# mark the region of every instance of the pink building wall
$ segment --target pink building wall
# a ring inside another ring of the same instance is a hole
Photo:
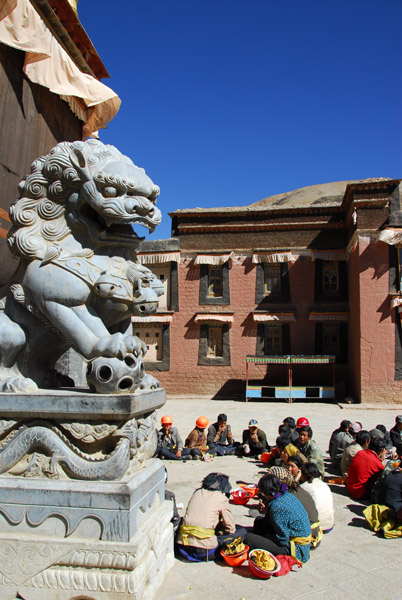
[[[174,313],[170,331],[170,370],[155,373],[161,384],[171,394],[215,395],[229,386],[231,395],[240,396],[244,394],[246,370],[245,356],[256,354],[257,332],[257,323],[253,322],[252,313],[258,308],[255,302],[256,286],[256,266],[249,257],[231,260],[229,273],[230,297],[230,305],[218,306],[199,305],[200,267],[195,265],[191,259],[182,259],[178,267],[179,295],[179,311]],[[314,303],[314,289],[315,267],[314,262],[309,259],[299,259],[294,263],[289,263],[289,273],[291,300],[281,306],[280,311],[295,311],[296,323],[290,323],[291,354],[315,354],[315,323],[309,320],[309,313]],[[194,322],[194,316],[199,312],[233,312],[233,321],[230,325],[229,330],[231,365],[227,366],[202,366],[198,364],[200,325]],[[332,383],[332,374],[328,367],[294,368],[295,384],[326,385]],[[287,384],[287,372],[285,367],[270,367],[268,381]],[[251,365],[249,371],[250,379],[263,379],[267,372],[266,366]],[[337,380],[346,378],[346,366],[340,364],[337,368]]]
[[[389,283],[389,250],[387,245],[381,242],[375,243],[367,238],[361,238],[358,246],[359,258],[360,319],[361,375],[361,401],[365,402],[370,401],[401,401],[402,381],[395,381],[395,324],[396,310],[390,308]]]

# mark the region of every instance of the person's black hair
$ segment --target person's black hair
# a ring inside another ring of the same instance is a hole
[[[370,439],[370,435],[368,431],[366,430],[362,430],[358,432],[355,439],[356,439],[356,441],[359,445],[364,446]]]
[[[217,419],[218,423],[219,421],[226,422],[227,422],[227,415],[223,413],[222,413],[218,415]]]
[[[352,422],[348,420],[342,420],[341,424],[340,422],[340,427],[341,431],[346,431],[352,424]]]
[[[311,427],[305,425],[298,428],[298,432],[307,432],[310,440],[311,438],[312,440],[313,432],[311,428]]]
[[[229,480],[229,476],[222,473],[216,472],[212,472],[205,477],[202,482],[202,488],[211,491],[219,491],[223,493],[228,497],[230,496],[231,486]]]
[[[287,426],[283,424],[281,424],[280,426],[279,424],[278,431],[279,435],[283,437],[289,437],[291,432],[290,428]]]
[[[288,417],[283,420],[283,423],[288,426],[291,430],[294,430],[296,427],[296,422],[294,418],[292,417]]]
[[[384,434],[387,433],[387,429],[386,429],[385,425],[381,424],[377,424],[379,425],[376,425],[375,429],[376,429],[384,433]]]
[[[279,450],[283,450],[289,443],[289,437],[279,436],[276,438],[276,446],[278,449]]]
[[[316,464],[311,462],[307,462],[302,465],[302,472],[304,475],[307,481],[311,483],[315,478],[321,478],[321,474]]]
[[[279,493],[283,494],[284,492],[282,485],[280,481],[276,476],[271,473],[267,473],[261,478],[258,483],[258,488],[259,492],[269,496],[273,496]],[[263,500],[266,501],[265,497]]]
[[[369,449],[372,450],[377,453],[386,448],[386,443],[385,439],[373,437],[370,441],[369,445]]]
[[[303,464],[304,464],[302,459],[299,455],[295,454],[296,455],[289,456],[288,463],[292,462],[300,469],[302,468]]]

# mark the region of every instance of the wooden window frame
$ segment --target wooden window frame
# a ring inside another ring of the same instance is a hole
[[[200,335],[199,348],[198,365],[207,366],[231,366],[230,343],[230,329],[229,324],[225,323],[219,324],[211,322],[200,325]],[[222,331],[222,356],[213,356],[209,354],[209,328],[215,328],[220,327]]]
[[[256,290],[255,303],[258,305],[262,305],[281,302],[281,303],[290,302],[290,294],[289,271],[288,262],[282,263],[258,263],[256,266]],[[273,290],[267,294],[265,276],[265,267],[279,267],[280,271],[280,285],[278,290]]]
[[[274,325],[273,323],[258,323],[257,332],[256,355],[261,356],[268,356],[278,354],[291,354],[290,331],[290,327],[289,323],[279,323]],[[267,353],[266,341],[267,339],[266,332],[269,327],[276,327],[280,330],[281,334],[281,342],[280,344],[281,352],[273,352]]]
[[[215,265],[208,265],[200,264],[200,277],[199,300],[199,305],[230,305],[229,272],[229,260],[222,265],[222,296],[209,296],[209,267],[215,267]]]
[[[133,333],[138,329],[148,329],[153,327],[161,330],[162,358],[156,361],[146,361],[147,355],[145,353],[144,362],[145,371],[166,371],[170,370],[170,325],[165,323],[161,324],[156,323],[154,324],[147,323],[141,324],[137,323],[133,325]]]
[[[322,279],[321,283],[322,289],[322,296],[328,297],[339,296],[340,292],[340,282],[339,261],[323,261],[322,270]],[[335,283],[331,282],[331,277],[335,277]],[[329,273],[333,270],[333,274],[328,276],[328,271]]]
[[[264,290],[266,296],[273,295],[280,295],[281,293],[282,283],[281,264],[276,264],[269,263],[263,265],[264,271]],[[277,283],[273,284],[274,280]]]
[[[208,265],[208,298],[221,298],[223,294],[223,265]]]
[[[315,354],[320,355],[330,354],[324,346],[324,337],[323,333],[324,327],[337,327],[339,331],[339,354],[336,354],[336,362],[339,364],[344,364],[348,362],[348,322],[320,322],[315,324]]]

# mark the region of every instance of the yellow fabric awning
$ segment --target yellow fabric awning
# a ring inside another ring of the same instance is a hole
[[[294,322],[296,321],[294,312],[282,313],[277,313],[253,313],[253,321],[258,323],[259,322],[275,322],[273,321],[282,322]]]
[[[97,131],[105,127],[114,118],[120,107],[121,101],[114,91],[90,75],[82,73],[42,20],[39,15],[28,0],[6,0],[6,4],[2,8],[0,12],[0,42],[25,52],[24,71],[27,76],[32,82],[47,88],[52,92],[61,96],[80,98],[86,109],[83,130],[83,139],[92,136],[97,136]]]
[[[195,317],[195,322],[214,322],[212,321],[229,323],[233,322],[234,318],[232,314],[209,313],[208,314],[202,313],[198,313]]]
[[[166,315],[162,314],[158,315],[159,314],[154,314],[154,315],[143,317],[132,315],[131,318],[131,322],[134,323],[138,324],[147,323],[171,323],[172,321],[172,315]]]
[[[309,321],[349,321],[349,312],[321,312],[323,313],[315,312],[309,312]]]
[[[226,253],[204,254],[198,254],[194,260],[194,264],[199,265],[199,264],[218,265],[222,265],[228,261],[229,259],[233,259],[235,255],[233,251]]]
[[[142,264],[157,264],[169,262],[175,262],[180,263],[180,252],[176,251],[164,252],[146,253],[138,253],[136,254],[138,261]]]

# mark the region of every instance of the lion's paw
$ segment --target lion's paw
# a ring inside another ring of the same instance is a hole
[[[17,393],[26,393],[35,392],[39,389],[37,385],[32,379],[17,376],[9,377],[0,382],[0,392]]]

